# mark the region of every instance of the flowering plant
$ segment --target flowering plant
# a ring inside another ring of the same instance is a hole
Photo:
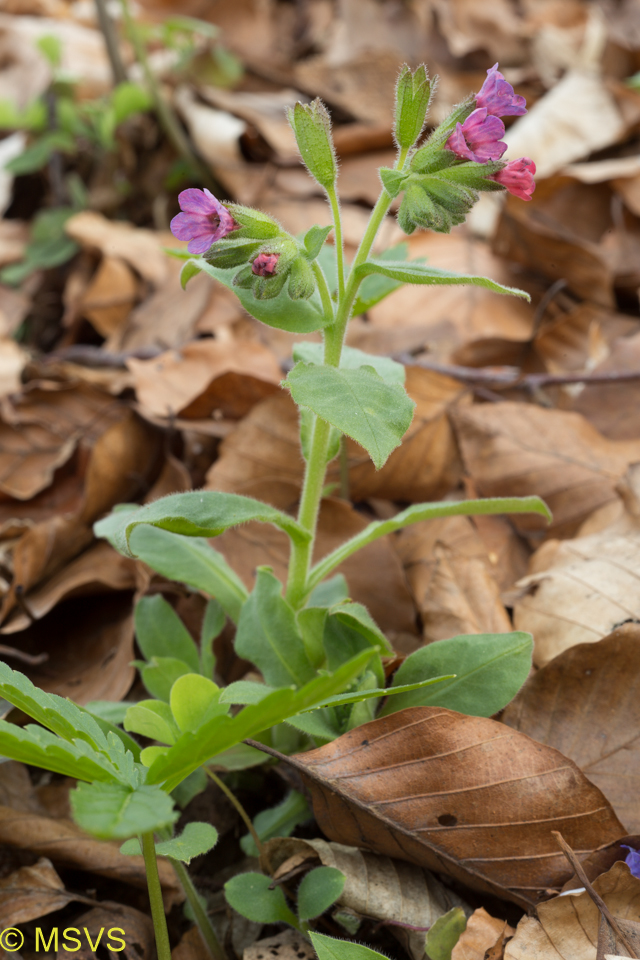
[[[395,166],[379,170],[382,188],[352,265],[346,268],[336,182],[338,169],[328,112],[320,101],[297,105],[288,115],[306,168],[326,192],[333,219],[331,227],[314,226],[299,240],[264,212],[216,199],[208,190],[186,189],[180,196],[181,211],[172,222],[173,235],[189,242],[182,283],[202,271],[234,291],[248,312],[264,323],[298,333],[321,330],[324,344],[300,343],[294,351],[295,364],[283,383],[300,409],[300,438],[305,474],[297,518],[250,497],[203,490],[168,496],[144,506],[122,505],[94,528],[124,554],[141,558],[153,569],[209,596],[199,650],[170,606],[158,598],[143,598],[135,613],[142,680],[153,698],[128,707],[123,730],[104,717],[36,689],[25,677],[0,663],[0,695],[41,724],[22,729],[0,720],[0,750],[6,756],[77,778],[81,783],[71,797],[75,819],[83,828],[99,837],[127,839],[126,853],[144,853],[159,960],[171,960],[155,855],[167,856],[175,866],[211,954],[221,960],[224,955],[181,862],[208,850],[215,842],[215,830],[206,824],[188,824],[180,838],[172,837],[178,789],[214,757],[223,767],[225,752],[286,720],[295,734],[291,749],[329,741],[380,714],[416,705],[440,705],[486,717],[505,706],[526,679],[531,662],[531,638],[527,634],[457,637],[424,647],[405,659],[388,686],[381,655],[394,652],[364,606],[350,601],[346,579],[335,571],[344,560],[378,538],[416,522],[442,516],[525,512],[550,513],[538,497],[414,504],[389,520],[374,522],[317,563],[311,562],[327,464],[337,455],[344,435],[355,439],[379,469],[402,440],[412,420],[414,404],[404,388],[404,367],[394,361],[343,346],[349,321],[402,284],[470,284],[521,297],[527,294],[480,276],[456,274],[404,259],[397,248],[377,258],[370,255],[377,233],[394,197],[403,194],[397,219],[407,234],[420,226],[443,232],[463,221],[482,190],[506,190],[530,200],[535,166],[527,158],[505,164],[502,116],[523,114],[526,106],[494,66],[476,97],[469,97],[419,146],[435,86],[423,65],[413,72],[405,65],[397,82],[394,132],[398,150]],[[286,590],[268,567],[259,567],[252,592],[207,540],[250,520],[275,525],[288,536],[291,550]],[[213,642],[228,617],[235,625],[235,652],[257,666],[265,683],[239,681],[221,690],[214,680]],[[314,913],[300,907],[296,919],[278,890],[264,907],[306,932]],[[255,914],[255,874],[233,886],[237,903],[244,897]],[[146,736],[154,743],[142,751],[131,733]],[[332,875],[327,903],[332,902],[340,880]],[[327,882],[328,874],[316,874],[315,884]],[[320,956],[326,938],[315,939]],[[331,229],[336,243],[325,245]]]

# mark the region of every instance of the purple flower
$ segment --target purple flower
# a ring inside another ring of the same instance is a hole
[[[526,157],[508,162],[504,168],[488,178],[500,183],[510,193],[523,200],[530,200],[535,188],[534,175],[537,169],[534,161]]]
[[[487,72],[487,77],[476,97],[476,104],[478,108],[485,108],[490,116],[520,116],[526,113],[526,101],[524,97],[515,94],[512,86],[505,79],[503,75],[498,69],[498,62]]]
[[[190,240],[187,248],[190,253],[201,254],[209,250],[212,245],[238,226],[229,212],[206,188],[202,191],[195,188],[190,188],[179,193],[179,203],[182,212],[171,220],[171,231],[178,240]]]
[[[625,859],[625,863],[629,866],[630,871],[632,875],[640,879],[640,852],[629,846],[621,844],[621,847],[628,850],[629,852]]]
[[[265,277],[270,277],[275,275],[280,254],[260,253],[254,260],[252,264],[252,271],[254,275]]]
[[[446,146],[460,157],[480,163],[500,159],[507,148],[507,144],[500,140],[506,131],[503,123],[497,116],[489,116],[486,108],[482,107],[473,111],[463,124],[457,123],[454,131],[447,141]]]

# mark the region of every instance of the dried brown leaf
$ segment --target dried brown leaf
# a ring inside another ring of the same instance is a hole
[[[8,876],[0,879],[0,911],[3,927],[15,926],[46,915],[62,908],[75,899],[86,899],[66,892],[64,885],[49,859],[42,857],[32,866],[21,867]]]
[[[420,707],[408,709],[363,725],[323,747],[292,758],[311,792],[315,816],[324,834],[337,842],[361,846],[450,875],[476,890],[495,894],[527,907],[549,888],[560,886],[567,877],[566,863],[550,832],[560,828],[574,848],[586,853],[617,838],[622,828],[608,802],[571,761],[558,752],[489,719],[469,717],[442,708]]]
[[[628,464],[640,458],[640,440],[612,442],[603,437],[580,415],[514,402],[454,408],[452,415],[465,466],[476,486],[480,496],[516,496],[536,494],[546,500],[554,519],[548,527],[544,521],[524,515],[513,520],[517,530],[540,536],[544,533],[565,537],[573,535],[584,520],[595,510],[616,498],[615,485],[625,472]]]
[[[244,949],[243,960],[295,960],[314,960],[316,954],[311,944],[306,941],[298,932],[292,929],[287,929],[276,935],[256,941]],[[184,958],[175,956],[174,950],[173,960],[191,960],[191,956]]]
[[[245,416],[254,405],[278,389],[282,374],[279,364],[271,351],[256,341],[222,341],[206,339],[187,344],[178,351],[171,351],[148,361],[130,359],[127,364],[134,377],[134,386],[142,411],[149,411],[152,415],[168,417],[176,415],[186,418],[205,418],[212,415],[237,419]]]
[[[184,933],[176,947],[171,951],[172,960],[210,960],[210,954],[201,936],[197,926],[193,926]]]
[[[466,927],[452,951],[451,960],[501,960],[506,940],[514,935],[515,931],[506,921],[492,917],[484,908],[480,907],[468,918]]]
[[[514,621],[517,628],[532,631],[535,641],[534,662],[541,667],[558,654],[578,643],[595,642],[626,620],[637,620],[640,615],[637,593],[637,585],[640,569],[640,467],[634,464],[625,479],[626,487],[618,487],[625,495],[625,509],[606,526],[586,535],[563,541],[551,540],[544,544],[531,559],[530,574],[519,582],[520,596],[514,606]]]
[[[101,335],[106,338],[120,328],[130,313],[137,295],[137,285],[135,277],[128,265],[120,257],[104,256],[96,273],[82,296],[81,309],[83,313]]]
[[[383,922],[391,921],[390,930],[403,944],[414,960],[422,960],[424,953],[424,933],[409,930],[392,924],[404,924],[414,927],[428,927],[454,906],[468,907],[462,900],[427,871],[416,865],[338,843],[328,843],[322,839],[302,840],[290,838],[277,838],[267,842],[262,858],[275,880],[293,859],[301,861],[310,869],[319,862],[323,865],[339,869],[346,877],[345,885],[337,903],[360,916]]]
[[[115,928],[112,941],[120,934],[126,945],[121,950],[125,960],[151,960],[155,953],[155,941],[152,921],[148,915],[132,907],[106,900],[101,902],[99,906],[83,914],[75,920],[78,930],[82,930],[86,938],[96,943],[96,950],[91,949],[88,943],[79,950],[69,951],[61,946],[57,954],[57,960],[94,960],[98,956],[97,945],[102,940],[101,949],[108,948],[108,937],[111,929]]]
[[[454,517],[420,523],[404,529],[394,541],[394,546],[401,559],[422,619],[424,639],[428,642],[460,634],[507,631],[511,629],[511,621],[500,598],[500,589],[510,586],[517,570],[527,569],[528,550],[507,521],[501,518],[487,517],[478,518]]]
[[[538,918],[524,917],[518,925],[515,936],[506,946],[504,960],[596,960],[600,917],[599,910],[586,891],[581,893],[564,895],[540,904],[537,909]],[[640,881],[631,874],[626,864],[618,862],[607,872],[594,881],[593,886],[616,919],[636,922],[640,921]],[[615,952],[627,955],[620,945]]]
[[[631,834],[640,832],[640,811],[637,806],[640,788],[640,626],[630,622],[598,642],[573,646],[559,655],[530,677],[516,698],[506,709],[502,717],[503,722],[542,743],[554,747],[573,760],[610,801],[619,818]]]

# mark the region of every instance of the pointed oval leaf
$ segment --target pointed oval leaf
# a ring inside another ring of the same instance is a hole
[[[349,940],[341,940],[310,931],[310,937],[319,960],[386,960],[386,956],[362,944]]]
[[[132,530],[129,541],[132,552],[154,570],[171,579],[176,580],[216,598],[227,614],[236,624],[242,605],[249,595],[243,583],[221,554],[210,546],[205,539],[177,534],[148,524],[142,524]]]
[[[308,657],[302,637],[298,629],[294,611],[282,595],[282,585],[268,567],[259,567],[257,574],[256,585],[240,614],[234,645],[237,655],[255,663],[268,685],[275,687],[293,684],[299,687],[313,678],[315,671]]]
[[[182,621],[171,605],[160,595],[142,597],[136,605],[134,619],[137,643],[146,660],[150,661],[154,657],[165,657],[177,659],[186,663],[194,673],[199,671],[199,657],[196,645]]]
[[[434,688],[428,687],[391,697],[381,712],[385,715],[413,706],[444,706],[468,715],[489,717],[501,710],[516,696],[530,672],[533,647],[533,639],[529,633],[514,632],[505,634],[488,634],[464,635],[434,642],[410,654],[394,675],[392,687],[417,682],[429,677],[455,673],[455,678],[444,681]]]
[[[380,260],[367,260],[357,268],[357,275],[363,277],[373,274],[377,274],[402,283],[419,284],[450,285],[471,285],[480,286],[497,293],[507,295],[514,295],[530,301],[530,295],[521,289],[505,286],[485,277],[473,275],[463,275],[418,263],[414,261],[405,263]]]
[[[371,366],[387,383],[398,383],[404,385],[406,377],[406,373],[404,365],[395,361],[388,357],[370,354],[355,348],[344,346],[341,354],[340,367],[344,369],[357,369],[363,366]],[[323,345],[306,341],[302,341],[294,345],[293,352],[293,360],[319,365],[323,364],[324,349]]]
[[[128,708],[124,721],[125,730],[133,732],[164,744],[173,745],[180,733],[174,721],[172,712],[168,704],[160,700],[146,700],[135,704]]]
[[[202,822],[189,822],[185,827],[181,835],[166,841],[156,842],[155,847],[157,856],[165,856],[189,864],[191,860],[209,851],[216,845],[218,838],[218,832],[215,827],[210,824]],[[120,852],[126,855],[142,855],[139,838],[134,837],[124,843],[120,848]]]
[[[323,419],[354,440],[367,450],[377,469],[382,467],[393,450],[399,445],[411,422],[415,405],[400,383],[386,383],[372,367],[364,366],[353,370],[301,363],[292,369],[283,384],[289,388],[297,405],[307,407]]]
[[[148,524],[171,532],[193,537],[208,538],[217,536],[230,528],[252,520],[273,524],[286,532],[296,542],[307,543],[311,535],[287,514],[257,500],[239,495],[214,491],[192,491],[187,493],[173,494],[159,499],[138,509],[135,513],[123,513],[121,522],[117,529],[110,529],[110,539],[122,555],[133,556],[130,540],[133,530],[141,524]],[[101,527],[97,526],[98,536]]]

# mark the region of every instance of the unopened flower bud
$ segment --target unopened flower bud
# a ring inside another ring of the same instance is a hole
[[[276,272],[278,261],[280,257],[280,253],[271,253],[261,252],[255,259],[252,264],[252,271],[254,275],[264,277],[272,277]]]
[[[536,171],[536,165],[530,158],[524,157],[508,162],[505,167],[492,175],[491,179],[503,187],[510,193],[521,199],[526,201],[530,200],[535,189],[534,175]]]
[[[282,229],[276,220],[259,210],[233,203],[227,203],[226,208],[241,229],[234,232],[236,237],[244,237],[262,240],[277,238],[282,233]]]
[[[435,82],[429,83],[426,65],[419,66],[413,74],[409,66],[405,64],[397,81],[394,136],[397,144],[400,148],[407,149],[415,144],[423,130],[429,106],[435,87]]]
[[[308,261],[304,257],[300,256],[293,261],[290,271],[288,292],[293,300],[305,299],[309,299],[315,290],[316,284],[312,269]]]
[[[245,263],[259,250],[262,241],[236,237],[232,239],[224,239],[215,244],[204,254],[204,259],[213,266],[220,269],[229,269]]]
[[[330,117],[324,104],[318,98],[309,104],[297,103],[294,108],[288,110],[288,119],[293,131],[303,160],[309,171],[319,184],[326,189],[333,188],[337,174],[337,164],[331,132]]]

